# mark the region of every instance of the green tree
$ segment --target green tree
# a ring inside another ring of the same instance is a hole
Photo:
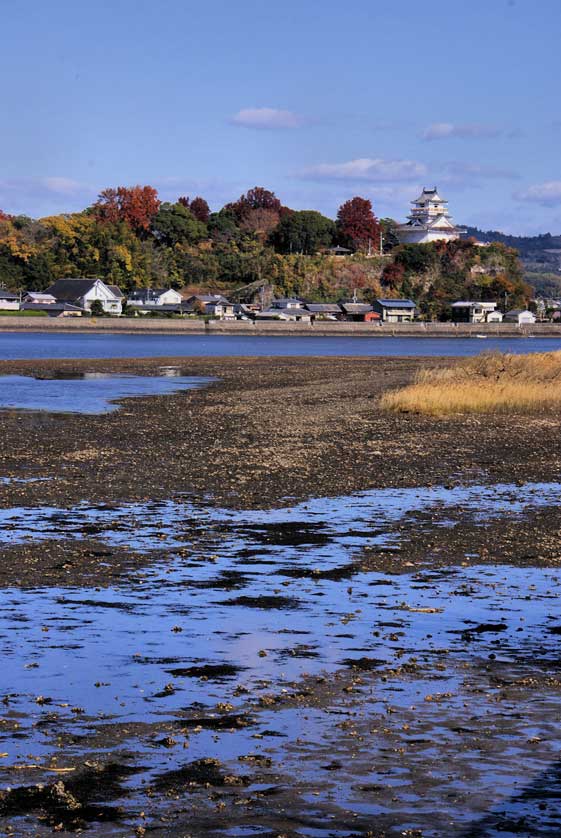
[[[317,211],[305,210],[291,212],[284,215],[271,236],[271,240],[277,250],[282,253],[299,253],[307,255],[314,255],[320,248],[331,246],[335,235],[336,227],[334,222]]]
[[[102,317],[105,313],[102,302],[103,301],[95,299],[91,304],[90,309],[91,316]]]
[[[166,246],[172,247],[180,243],[194,244],[207,237],[207,230],[206,225],[199,221],[188,208],[179,203],[173,204],[166,202],[161,205],[152,223],[152,229],[157,241]]]

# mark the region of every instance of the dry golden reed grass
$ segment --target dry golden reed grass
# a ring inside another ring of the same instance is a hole
[[[529,413],[546,407],[561,406],[561,351],[523,355],[485,353],[447,367],[421,370],[416,377],[414,383],[402,389],[385,394],[381,400],[382,407],[396,411],[440,415],[454,413],[523,412]]]

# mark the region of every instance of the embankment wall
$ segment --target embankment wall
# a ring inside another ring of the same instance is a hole
[[[511,337],[532,336],[561,338],[561,324],[542,323],[526,326],[519,326],[515,324],[481,324],[415,323],[389,324],[317,321],[313,324],[270,321],[257,323],[242,321],[211,321],[152,318],[65,318],[0,316],[0,332],[55,332],[159,334],[243,335],[356,336],[381,337],[473,337],[480,335],[499,337]]]

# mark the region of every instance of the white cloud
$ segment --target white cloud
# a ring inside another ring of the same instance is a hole
[[[249,128],[273,130],[280,129],[292,129],[300,127],[304,124],[304,119],[296,113],[290,111],[266,107],[259,108],[248,108],[238,111],[230,120],[233,124]]]
[[[536,184],[529,187],[525,190],[514,193],[515,199],[524,202],[536,203],[546,207],[561,205],[561,180],[551,180],[540,184]]]
[[[439,182],[465,187],[477,185],[481,180],[509,179],[514,180],[519,178],[518,173],[512,170],[506,169],[499,167],[455,161],[451,161],[444,164],[443,168],[445,173],[443,176],[438,176]]]
[[[30,215],[35,217],[64,212],[78,211],[89,205],[97,197],[98,189],[89,184],[65,177],[53,176],[44,176],[40,177],[17,177],[0,180],[0,209],[15,215],[21,214]]]
[[[463,124],[457,124],[446,122],[440,122],[429,125],[421,134],[421,138],[427,141],[431,141],[450,138],[467,138],[472,139],[497,137],[503,133],[502,129],[496,126],[477,123]]]
[[[427,170],[424,164],[410,160],[387,160],[380,158],[360,158],[346,162],[333,164],[319,164],[300,171],[297,176],[303,179],[323,181],[342,181],[370,183],[386,183],[417,180],[426,174]]]

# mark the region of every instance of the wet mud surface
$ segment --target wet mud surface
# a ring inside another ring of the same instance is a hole
[[[423,363],[450,363],[448,359],[344,358],[315,358],[177,359],[0,362],[0,374],[45,376],[93,373],[160,375],[163,368],[187,377],[214,377],[220,380],[203,389],[147,398],[123,399],[120,409],[108,415],[95,416],[2,410],[2,430],[11,443],[0,451],[0,476],[16,478],[57,477],[48,481],[10,485],[9,493],[0,484],[0,506],[49,505],[66,507],[86,499],[91,502],[110,503],[136,499],[167,500],[183,492],[236,508],[260,508],[312,497],[345,495],[370,488],[447,484],[468,480],[501,482],[557,480],[561,466],[561,417],[548,412],[538,416],[454,417],[439,420],[411,415],[393,415],[379,409],[378,398],[384,391],[407,383]]]
[[[178,411],[217,415],[216,397],[226,399],[226,416],[235,399],[234,381],[222,370],[222,383],[201,391],[124,402],[121,409],[102,418],[20,414],[23,434],[39,424],[52,431],[42,445],[37,428],[35,464],[26,449],[18,466],[8,451],[0,491],[0,652],[3,670],[0,691],[0,833],[26,836],[85,833],[103,836],[338,836],[461,836],[465,838],[560,835],[561,828],[560,485],[556,463],[555,417],[540,417],[542,431],[526,451],[519,440],[530,439],[530,429],[500,442],[500,434],[515,417],[481,427],[478,462],[460,476],[454,468],[477,437],[475,427],[458,419],[444,422],[440,460],[408,470],[411,453],[389,455],[389,472],[345,469],[323,482],[315,465],[308,470],[310,492],[293,472],[305,466],[304,435],[281,413],[269,477],[229,503],[231,484],[217,494],[212,489],[224,464],[217,455],[234,443],[224,427],[214,429],[220,443],[204,462],[211,477],[202,492],[194,489],[193,464],[178,472],[175,448],[165,455],[171,476],[162,481],[141,467],[135,484],[128,472],[115,480],[112,468],[126,471],[143,421],[146,434],[160,414],[164,440],[173,418],[178,440],[198,444],[178,424]],[[63,459],[50,459],[51,443],[71,454],[79,431],[114,433],[123,421],[133,437],[111,439],[122,460],[108,467],[82,460],[83,482],[65,472]],[[414,417],[394,417],[395,445],[420,426]],[[358,454],[343,438],[348,416],[343,407],[338,452]],[[392,380],[411,373],[410,361],[392,371]],[[185,374],[218,375],[204,365]],[[445,440],[455,427],[455,454]],[[256,379],[272,375],[257,363]],[[497,446],[511,458],[492,459]],[[243,475],[240,448],[234,474]],[[326,405],[343,397],[324,392]],[[19,427],[10,413],[8,427]]]

